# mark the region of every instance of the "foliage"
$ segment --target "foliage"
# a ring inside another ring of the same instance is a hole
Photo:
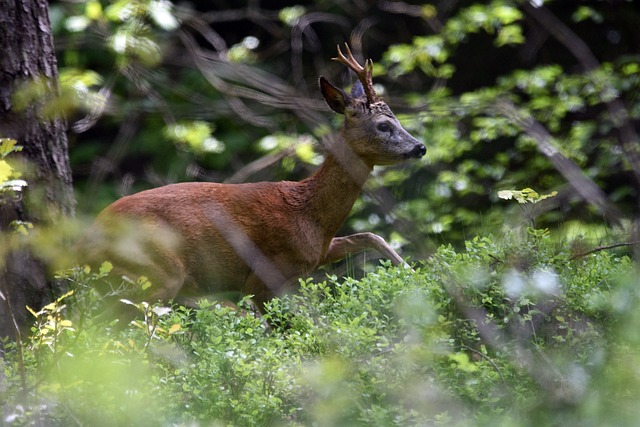
[[[497,193],[499,198],[508,200],[511,199],[515,199],[518,203],[522,204],[531,203],[537,203],[550,197],[553,197],[557,195],[557,192],[553,192],[545,195],[541,195],[534,190],[530,188],[526,188],[522,190],[503,190]]]
[[[314,157],[305,142],[310,134],[318,152],[328,129],[322,103],[314,92],[318,74],[336,74],[329,61],[336,44],[349,40],[375,61],[376,81],[405,126],[428,145],[427,160],[377,172],[345,228],[365,229],[389,236],[413,258],[423,258],[445,241],[459,247],[478,230],[500,234],[506,221],[509,227],[521,221],[547,227],[584,226],[582,235],[594,244],[607,243],[588,233],[592,225],[603,225],[601,205],[589,199],[563,167],[548,157],[551,152],[605,191],[606,199],[621,210],[624,224],[633,219],[640,164],[634,145],[639,140],[633,126],[640,111],[637,95],[640,67],[633,43],[638,13],[627,0],[611,6],[591,3],[493,1],[489,2],[457,1],[441,5],[381,1],[372,6],[365,2],[347,6],[339,1],[303,2],[282,9],[241,1],[230,10],[224,2],[192,2],[190,8],[163,0],[89,1],[53,3],[52,18],[59,54],[63,95],[58,102],[71,115],[77,141],[71,152],[81,209],[92,215],[119,195],[168,182],[197,179],[224,180],[296,179],[308,174],[309,159]],[[517,209],[499,198],[500,191],[530,187],[559,195],[529,209]],[[276,135],[281,142],[267,153],[260,143]],[[304,146],[305,156],[292,156],[298,143]],[[350,31],[367,21],[366,30]]]
[[[640,378],[627,368],[637,362],[637,280],[629,258],[603,251],[575,258],[545,230],[533,230],[502,242],[486,236],[467,242],[464,252],[445,245],[416,269],[381,267],[361,280],[329,278],[325,281],[301,280],[299,293],[272,300],[263,319],[254,315],[246,302],[240,302],[240,310],[214,302],[201,301],[198,308],[125,303],[140,313],[130,324],[92,317],[99,309],[91,303],[99,297],[90,291],[110,272],[108,264],[95,272],[85,267],[72,270],[66,275],[71,291],[34,314],[35,321],[24,357],[27,384],[20,384],[15,347],[7,346],[1,379],[2,419],[9,425],[47,424],[134,425],[178,424],[183,425],[437,425],[634,425],[638,415],[634,397],[640,389]]]
[[[411,269],[383,267],[358,280],[331,275],[325,280],[302,280],[299,293],[272,300],[263,318],[255,316],[245,300],[238,311],[221,303],[202,301],[198,309],[124,300],[123,289],[153,286],[145,279],[109,290],[106,300],[96,290],[111,273],[108,263],[97,270],[75,268],[64,275],[69,290],[41,309],[33,308],[34,324],[29,338],[15,344],[4,340],[0,380],[1,420],[9,425],[504,425],[636,425],[640,380],[633,367],[639,363],[637,278],[627,253],[583,248],[624,239],[636,218],[640,164],[637,156],[640,68],[634,39],[640,17],[630,1],[608,3],[510,0],[434,2],[301,2],[283,9],[256,2],[194,2],[178,5],[165,0],[85,0],[50,4],[60,67],[61,95],[42,111],[64,111],[74,133],[71,155],[81,210],[90,216],[121,194],[173,181],[293,179],[307,175],[330,128],[323,103],[313,93],[319,73],[339,81],[337,67],[328,62],[337,44],[348,40],[359,54],[374,58],[376,83],[406,128],[427,143],[428,155],[425,161],[375,171],[346,228],[379,232],[405,248],[403,255],[423,261]],[[17,150],[16,141],[0,141],[0,196],[19,194],[24,185],[6,154]],[[619,229],[608,228],[601,209],[576,182],[592,184],[621,214]],[[25,107],[41,95],[40,83],[23,86],[13,101]],[[32,234],[59,250],[60,236],[34,229]]]

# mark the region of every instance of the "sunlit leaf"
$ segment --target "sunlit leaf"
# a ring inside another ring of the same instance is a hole
[[[12,175],[13,171],[13,169],[9,164],[9,163],[4,160],[0,160],[0,183],[4,183],[9,180],[9,179]]]
[[[161,317],[171,313],[172,309],[169,307],[161,307],[157,306],[152,308],[153,313],[154,313],[159,317]]]
[[[72,16],[67,18],[65,22],[65,27],[68,31],[73,32],[80,32],[85,30],[89,25],[91,21],[85,16]]]
[[[168,30],[173,30],[179,27],[179,23],[174,14],[172,8],[173,6],[171,2],[167,0],[154,0],[149,3],[148,10],[152,18],[161,29]]]
[[[300,17],[306,13],[306,10],[304,6],[297,5],[290,7],[286,7],[280,10],[278,15],[280,20],[284,23],[290,26],[295,26]]]
[[[430,19],[434,18],[437,14],[437,9],[434,5],[426,4],[421,7],[421,14],[423,18]]]
[[[520,204],[531,203],[537,203],[548,198],[557,196],[557,191],[542,195],[530,188],[526,188],[522,190],[502,190],[497,193],[499,198],[507,200],[514,199]]]
[[[311,163],[313,159],[315,154],[313,144],[309,142],[301,143],[296,146],[296,155],[303,161],[307,163]]]
[[[212,135],[213,129],[209,123],[202,121],[194,121],[190,122],[183,122],[167,126],[164,131],[165,136],[176,143],[185,145],[188,149],[197,153],[222,153],[225,149],[225,145]]]
[[[467,372],[474,372],[478,370],[478,367],[471,361],[466,353],[458,352],[460,353],[455,353],[448,356],[450,360],[454,363],[455,368]]]
[[[13,152],[18,152],[22,150],[22,147],[17,145],[17,141],[13,139],[7,138],[0,138],[0,158],[3,158]]]
[[[581,22],[589,19],[597,23],[602,23],[604,19],[602,14],[596,10],[592,7],[582,5],[578,7],[572,15],[572,19],[576,22]]]
[[[148,290],[152,285],[152,284],[146,276],[140,276],[137,281],[137,285],[144,291]]]
[[[29,313],[33,315],[32,316],[37,318],[39,316],[37,312],[35,312],[32,308],[27,305],[26,308]]]
[[[496,41],[496,45],[500,46],[517,44],[521,44],[525,42],[525,38],[522,32],[522,29],[520,25],[508,25],[499,29]]]
[[[91,0],[86,3],[85,8],[85,16],[91,20],[95,20],[99,19],[102,15],[102,7],[100,2],[95,0]]]
[[[498,5],[492,8],[492,13],[499,19],[502,24],[507,25],[522,19],[524,15],[518,8],[502,4],[503,5]]]
[[[102,263],[99,270],[99,274],[102,275],[106,275],[112,271],[113,267],[112,263],[107,261],[106,261]]]

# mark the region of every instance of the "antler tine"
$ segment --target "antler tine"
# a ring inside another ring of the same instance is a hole
[[[360,65],[354,57],[349,46],[346,42],[345,44],[346,51],[348,55],[348,58],[343,54],[340,48],[340,45],[337,45],[338,57],[331,59],[340,62],[346,65],[360,76],[360,74],[366,69]]]
[[[343,54],[340,48],[340,45],[337,45],[338,56],[331,59],[345,65],[350,69],[355,72],[363,86],[369,103],[373,103],[377,101],[377,96],[373,87],[372,76],[373,68],[373,64],[372,60],[368,59],[365,62],[365,66],[360,65],[354,57],[350,49],[349,45],[345,43],[346,52],[348,57]]]

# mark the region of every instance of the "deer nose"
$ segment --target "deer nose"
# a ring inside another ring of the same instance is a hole
[[[407,153],[406,157],[411,158],[419,158],[423,157],[426,153],[426,148],[424,144],[420,143],[419,143],[408,153]]]

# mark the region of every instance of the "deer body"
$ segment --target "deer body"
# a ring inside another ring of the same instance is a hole
[[[334,111],[346,116],[339,136],[329,146],[329,153],[321,166],[310,178],[297,182],[284,181],[237,184],[195,183],[175,184],[141,192],[118,200],[104,210],[96,220],[96,244],[93,249],[129,276],[146,276],[152,284],[148,297],[154,299],[189,298],[216,293],[235,292],[252,295],[258,306],[291,287],[297,279],[323,264],[337,260],[349,253],[371,248],[378,250],[396,265],[403,261],[380,237],[368,232],[342,237],[334,237],[348,215],[374,165],[395,163],[410,158],[418,158],[425,154],[425,147],[405,131],[385,103],[369,95],[371,79],[359,75],[363,84],[356,84],[350,96],[320,77],[320,88],[325,100]],[[130,227],[123,231],[121,223],[130,223]],[[356,65],[349,51],[349,61]]]

